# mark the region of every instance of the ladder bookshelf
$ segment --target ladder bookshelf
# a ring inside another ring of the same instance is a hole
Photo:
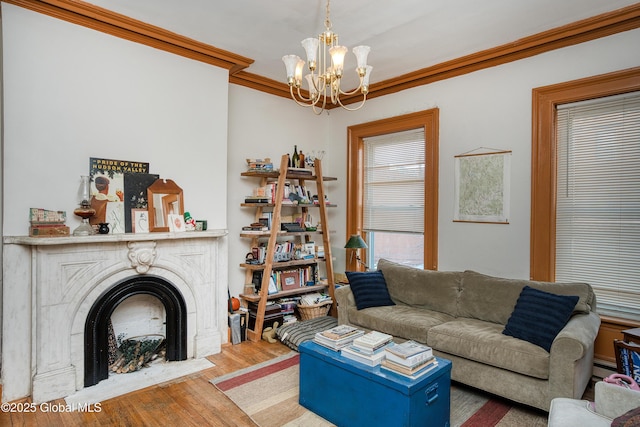
[[[268,208],[272,213],[271,228],[263,233],[240,233],[241,237],[250,238],[252,247],[267,239],[264,263],[258,264],[242,263],[241,267],[245,269],[245,283],[252,283],[254,272],[259,271],[263,273],[259,291],[255,294],[241,294],[240,298],[244,301],[245,305],[257,303],[254,327],[247,329],[247,339],[251,341],[260,341],[265,318],[265,312],[268,301],[313,292],[328,292],[332,300],[330,314],[335,317],[337,313],[334,291],[335,285],[330,240],[330,232],[327,220],[327,207],[334,207],[325,202],[324,181],[335,181],[337,178],[323,177],[321,160],[315,160],[313,174],[306,174],[289,167],[289,157],[286,153],[281,159],[279,170],[271,172],[253,171],[242,172],[241,176],[260,178],[260,186],[265,186],[269,183],[276,183],[275,203],[242,203],[243,207],[255,208],[255,221],[258,222]],[[313,266],[317,269],[320,262],[325,263],[326,283],[317,283],[310,285],[300,283],[299,288],[280,290],[276,293],[269,293],[269,283],[273,272],[290,268]],[[313,234],[321,235],[324,249],[324,257],[320,258],[316,256],[310,259],[294,259],[283,261],[274,261],[276,245],[286,237],[298,238],[307,242]],[[320,217],[318,231],[281,231],[281,222],[283,209],[291,209],[302,217],[304,223],[310,211],[317,209]],[[285,183],[294,181],[304,187],[306,182],[315,182],[318,199],[318,203],[300,204],[283,204]]]

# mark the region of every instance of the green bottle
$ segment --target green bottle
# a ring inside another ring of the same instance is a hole
[[[294,145],[294,152],[292,158],[292,167],[297,168],[301,167],[300,166],[299,157],[297,149],[297,145]]]

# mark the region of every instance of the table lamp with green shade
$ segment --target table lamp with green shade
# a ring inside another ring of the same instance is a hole
[[[356,261],[360,264],[366,269],[368,269],[368,267],[360,258],[358,251],[360,249],[365,249],[369,247],[359,234],[353,234],[346,243],[345,248],[348,249],[352,249],[350,260],[350,264],[352,262],[354,251],[356,256]]]

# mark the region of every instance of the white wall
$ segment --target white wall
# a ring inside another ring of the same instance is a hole
[[[26,235],[28,231],[28,208],[33,207],[67,211],[67,223],[73,230],[80,222],[73,214],[80,175],[89,173],[89,157],[150,162],[150,172],[173,180],[183,188],[186,209],[197,219],[207,219],[209,228],[227,228],[226,209],[222,208],[227,198],[226,177],[228,74],[225,70],[78,26],[2,2],[4,82],[4,235]]]
[[[332,112],[330,143],[332,147],[330,160],[341,181],[345,181],[346,165],[346,128],[352,125],[437,107],[440,111],[439,231],[439,270],[458,270],[471,269],[488,274],[529,279],[531,150],[531,92],[533,88],[639,66],[640,30],[634,30],[579,45],[565,48],[507,64],[371,100],[358,112]],[[487,147],[512,150],[510,223],[506,225],[463,223],[453,223],[454,156],[479,147]],[[338,240],[345,236],[345,212],[341,208],[338,223]],[[337,203],[344,208],[346,199],[346,187],[342,186]],[[344,246],[344,240],[335,243]]]

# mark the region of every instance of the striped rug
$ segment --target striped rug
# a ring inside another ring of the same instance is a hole
[[[333,425],[298,404],[299,353],[292,352],[273,360],[211,380],[213,384],[233,401],[261,427],[325,427]],[[450,419],[452,427],[522,427],[545,427],[547,423],[546,413],[517,405],[513,405],[508,401],[496,398],[454,383],[451,388],[451,412]]]

